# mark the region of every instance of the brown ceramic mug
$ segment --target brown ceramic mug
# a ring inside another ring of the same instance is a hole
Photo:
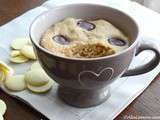
[[[43,68],[49,76],[59,84],[58,93],[59,97],[67,103],[74,106],[81,107],[88,107],[92,106],[97,105],[105,101],[109,96],[109,84],[120,77],[136,75],[145,73],[151,70],[157,66],[160,60],[160,53],[154,44],[149,43],[145,42],[141,43],[138,42],[139,34],[138,26],[133,19],[129,16],[118,10],[108,7],[100,5],[90,4],[73,4],[71,5],[67,5],[53,8],[37,17],[31,26],[30,31],[30,35],[35,51],[40,62]],[[91,20],[100,18],[101,19],[105,19],[109,21],[120,29],[129,36],[130,40],[130,47],[119,53],[112,55],[103,57],[95,58],[68,58],[57,56],[48,51],[39,45],[40,39],[42,35],[50,26],[59,21],[67,17],[72,17],[84,19],[91,19]],[[144,65],[138,67],[131,70],[127,70],[134,56],[145,50],[151,50],[155,53],[155,57],[151,61]]]

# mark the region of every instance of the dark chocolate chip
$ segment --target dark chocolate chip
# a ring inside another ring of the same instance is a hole
[[[119,38],[108,38],[108,42],[113,45],[120,46],[125,46],[126,44],[127,43],[123,40]]]
[[[69,44],[70,42],[67,38],[62,35],[57,35],[52,38],[52,39],[56,42],[63,45]]]
[[[89,31],[93,30],[95,27],[95,25],[94,24],[87,21],[79,21],[78,20],[77,25],[84,29],[88,30]]]

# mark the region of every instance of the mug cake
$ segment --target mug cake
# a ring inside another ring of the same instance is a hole
[[[69,17],[71,18],[66,18],[63,20],[54,24],[44,32],[41,38],[40,45],[49,51],[56,55],[64,57],[81,58],[93,58],[106,56],[114,54],[120,52],[129,47],[129,38],[119,29],[108,21],[103,19],[91,20],[86,20],[73,18]]]

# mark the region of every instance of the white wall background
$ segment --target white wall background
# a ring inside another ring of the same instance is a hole
[[[138,2],[146,6],[147,7],[148,7],[158,12],[160,12],[160,0],[131,0],[134,1]]]

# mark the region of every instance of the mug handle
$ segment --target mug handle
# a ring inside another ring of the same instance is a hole
[[[122,76],[122,77],[131,76],[142,74],[146,73],[152,70],[153,69],[159,64],[160,60],[160,51],[158,47],[158,46],[151,42],[144,42],[143,40],[140,44],[140,45],[137,50],[135,55],[137,56],[137,55],[143,51],[148,50],[150,50],[154,52],[155,54],[155,56],[147,63],[141,66],[137,67],[136,68],[127,70]]]

